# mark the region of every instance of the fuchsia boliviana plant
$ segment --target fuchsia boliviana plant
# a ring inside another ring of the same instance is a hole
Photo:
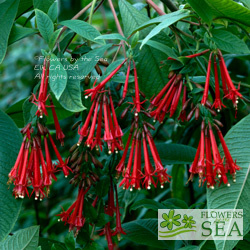
[[[57,181],[57,173],[61,171],[66,178],[70,176],[69,183],[77,188],[77,195],[68,206],[64,204],[61,212],[56,215],[59,222],[63,222],[75,236],[91,226],[90,242],[96,237],[105,236],[109,250],[118,249],[118,242],[129,234],[123,222],[127,207],[122,207],[123,201],[119,196],[120,192],[135,193],[142,189],[147,194],[158,188],[165,188],[174,176],[173,172],[170,174],[157,140],[159,130],[168,120],[176,127],[185,124],[198,124],[199,139],[191,142],[198,147],[188,172],[188,181],[196,180],[201,185],[213,190],[222,185],[230,187],[236,180],[236,174],[241,168],[236,163],[223,136],[223,125],[217,116],[225,109],[229,109],[231,104],[237,112],[239,100],[245,99],[240,91],[240,84],[236,87],[229,74],[221,49],[205,44],[200,50],[198,41],[195,54],[193,49],[181,50],[181,37],[173,25],[168,27],[169,31],[176,38],[179,52],[173,47],[170,54],[156,68],[165,70],[165,65],[169,66],[168,75],[163,74],[164,84],[158,84],[155,93],[148,94],[143,86],[141,66],[144,63],[138,55],[137,44],[141,43],[141,34],[137,33],[138,40],[134,46],[136,38],[130,45],[130,38],[137,30],[132,32],[129,37],[125,37],[120,26],[111,1],[108,1],[120,34],[119,39],[118,50],[113,60],[118,63],[115,59],[120,49],[123,48],[124,55],[121,63],[111,70],[106,68],[110,65],[100,59],[87,74],[91,77],[92,71],[102,79],[93,81],[85,76],[84,81],[76,81],[74,91],[78,90],[81,111],[86,108],[81,114],[75,109],[77,122],[72,128],[76,132],[75,144],[71,146],[67,157],[62,156],[59,145],[67,147],[67,135],[59,123],[60,118],[56,105],[62,97],[55,99],[50,80],[50,57],[55,55],[50,51],[44,60],[39,88],[29,99],[32,106],[37,108],[34,115],[21,130],[23,140],[16,160],[9,174],[8,184],[14,184],[13,195],[17,198],[32,197],[36,200],[42,200],[49,196],[53,180]],[[186,66],[201,59],[206,63],[202,77],[206,80],[196,81]],[[60,36],[69,25],[65,24],[55,43],[55,47],[61,57]],[[87,44],[84,39],[84,44],[77,45],[72,51],[67,46],[66,53],[79,56],[73,53]],[[151,0],[146,2],[153,7],[159,15],[164,15]],[[197,23],[185,20],[189,25],[201,26],[202,22]],[[96,1],[93,1],[91,10],[90,25]],[[54,132],[47,121],[51,118],[53,122]],[[188,35],[191,40],[196,38],[182,31],[181,35]],[[94,50],[88,43],[88,50],[92,54]],[[104,220],[103,224],[99,227],[98,220]],[[158,43],[154,39],[153,44]]]

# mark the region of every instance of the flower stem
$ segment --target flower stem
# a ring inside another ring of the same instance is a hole
[[[88,22],[90,23],[88,24],[92,24],[92,19],[94,11],[95,3],[96,5],[97,0],[93,0],[91,6],[89,18]]]

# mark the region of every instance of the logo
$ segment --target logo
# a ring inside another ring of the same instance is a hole
[[[241,209],[232,210],[228,209],[162,209],[158,209],[158,240],[191,240],[189,239],[198,240],[243,240],[243,210]]]

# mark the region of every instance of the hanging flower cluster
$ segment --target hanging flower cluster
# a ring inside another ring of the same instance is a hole
[[[86,137],[85,144],[92,149],[95,147],[99,151],[99,147],[102,152],[103,141],[107,142],[108,148],[108,153],[110,154],[115,151],[124,149],[123,148],[121,139],[123,135],[122,131],[118,123],[112,98],[110,90],[107,97],[105,90],[100,93],[97,93],[95,97],[87,117],[83,126],[79,128],[79,132],[80,137],[78,142],[78,146],[80,145],[84,137]],[[103,118],[104,120],[104,135],[102,138],[102,134]],[[92,117],[92,122],[90,121]]]
[[[212,61],[212,56],[214,55],[214,68],[215,90],[215,99],[213,105],[213,107],[219,111],[224,107],[225,107],[222,102],[220,94],[220,89],[218,73],[218,64],[216,60],[218,57],[220,70],[224,98],[230,99],[233,103],[234,106],[237,110],[238,98],[242,98],[242,94],[239,91],[240,86],[236,89],[232,81],[227,69],[224,59],[220,50],[219,49],[217,55],[212,52],[210,53],[208,65],[206,78],[205,87],[201,103],[203,105],[206,103],[208,96],[211,69]]]
[[[158,120],[161,124],[163,121],[167,113],[170,113],[171,118],[174,114],[177,108],[181,94],[183,87],[183,83],[182,76],[181,74],[177,75],[177,77],[175,73],[170,79],[169,81],[159,93],[151,102],[150,110],[151,109],[155,107],[155,110],[150,112],[150,114],[154,119],[154,121]]]
[[[115,187],[115,192],[116,202],[116,206],[115,203],[114,195],[113,182],[111,177],[110,180],[110,186],[108,196],[108,202],[105,208],[105,213],[113,218],[115,213],[116,215],[116,226],[115,230],[112,230],[111,227],[111,223],[109,222],[105,225],[100,234],[101,235],[105,235],[108,245],[109,250],[113,250],[115,245],[113,242],[112,237],[113,236],[117,235],[118,240],[120,241],[121,237],[121,234],[125,235],[126,234],[122,227],[121,222],[121,215],[119,207],[118,196],[118,194],[116,186]]]
[[[35,133],[36,130],[29,122],[21,131],[24,137],[17,159],[9,175],[9,179],[8,183],[14,182],[15,188],[14,186],[13,193],[16,198],[24,198],[26,194],[30,197],[34,192],[35,200],[42,199],[49,194],[50,186],[52,183],[52,179],[56,180],[55,173],[58,169],[62,169],[66,178],[70,170],[67,164],[67,158],[64,162],[50,134],[48,129],[41,124],[37,122],[37,133]],[[49,151],[48,138],[58,159],[57,165],[52,164],[51,156]],[[30,196],[27,188],[28,186],[32,186],[33,190]],[[45,157],[44,158],[42,147],[42,140],[44,144]]]
[[[229,172],[232,176],[234,182],[236,182],[236,171],[240,169],[233,160],[231,155],[226,144],[222,134],[219,128],[216,124],[213,124],[216,130],[224,152],[226,160],[224,164],[224,159],[222,159],[220,154],[218,148],[213,130],[211,123],[208,120],[208,125],[206,128],[204,120],[202,121],[201,128],[201,134],[199,143],[197,151],[195,157],[194,161],[191,166],[189,172],[191,173],[190,180],[192,180],[194,175],[197,174],[199,175],[200,185],[207,181],[207,187],[213,189],[217,182],[227,184],[227,186],[231,186],[226,175]]]
[[[163,189],[164,182],[169,182],[170,177],[167,173],[167,169],[165,169],[162,163],[155,144],[152,136],[148,128],[154,128],[150,123],[144,122],[142,128],[138,128],[137,122],[134,122],[131,127],[130,132],[124,152],[122,157],[116,168],[117,171],[123,175],[123,179],[120,184],[125,189],[131,188],[130,189],[132,192],[133,188],[137,189],[141,189],[141,185],[150,190],[152,183],[155,188],[158,181]],[[148,144],[152,155],[154,163],[154,168],[150,161],[149,155]],[[132,139],[132,143],[127,164],[126,166],[125,162],[128,152],[129,146]],[[144,170],[142,170],[142,154],[141,149],[143,143],[144,166]],[[157,181],[155,183],[154,177]]]
[[[49,62],[45,59],[43,64],[43,68],[40,87],[38,97],[34,94],[33,95],[32,101],[38,108],[36,113],[37,119],[33,121],[34,126],[29,122],[21,131],[24,137],[19,153],[14,166],[9,174],[9,179],[8,183],[14,182],[15,188],[14,186],[13,193],[16,198],[24,198],[27,193],[29,197],[29,193],[27,189],[28,186],[32,186],[33,190],[30,196],[34,193],[35,195],[35,200],[42,199],[46,196],[48,196],[52,179],[56,180],[55,173],[57,170],[61,169],[66,177],[69,175],[69,171],[73,171],[67,166],[68,162],[68,159],[63,160],[49,132],[48,128],[44,125],[43,115],[49,116],[46,108],[50,107],[52,110],[53,117],[56,130],[56,138],[61,141],[62,146],[64,142],[63,140],[65,136],[62,131],[56,114],[54,105],[51,96],[47,95],[48,90],[49,68]],[[53,148],[58,160],[57,164],[52,164],[52,161],[48,145],[48,138]],[[47,106],[46,102],[49,97],[51,106]],[[42,148],[44,144],[45,157],[44,157]]]

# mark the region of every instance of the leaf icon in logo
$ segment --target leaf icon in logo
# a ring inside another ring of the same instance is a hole
[[[192,224],[196,224],[197,223],[193,220],[193,216],[188,217],[185,213],[184,218],[182,221],[184,224],[185,222],[184,228],[192,228],[193,227]]]
[[[166,221],[161,222],[160,225],[162,228],[166,227],[170,230],[174,229],[173,228],[173,225],[178,226],[182,225],[181,224],[178,220],[182,217],[180,216],[182,215],[178,214],[174,216],[175,211],[170,209],[169,214],[165,213],[163,213],[162,218]]]

